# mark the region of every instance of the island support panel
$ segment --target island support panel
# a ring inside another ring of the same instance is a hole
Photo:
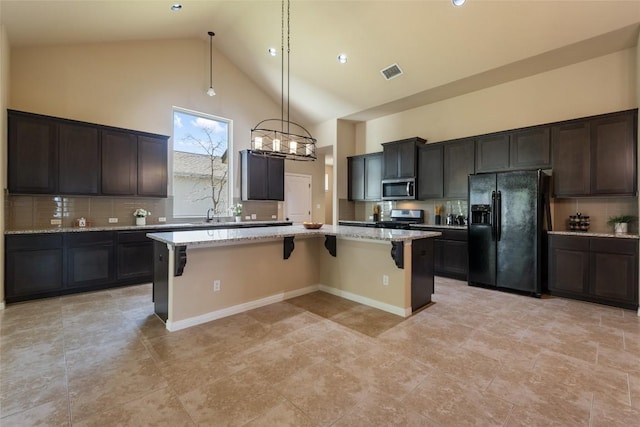
[[[187,248],[188,263],[181,276],[169,275],[169,292],[171,301],[167,321],[167,329],[176,330],[213,320],[310,292],[317,289],[319,274],[319,264],[317,260],[324,251],[316,238],[306,239],[299,237],[296,241],[296,250],[291,253],[289,259],[282,259],[283,240],[217,247]],[[213,291],[214,280],[220,280],[220,291]]]

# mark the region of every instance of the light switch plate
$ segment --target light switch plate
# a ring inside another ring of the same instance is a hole
[[[60,225],[62,224],[62,220],[60,219],[51,219],[50,221],[51,225]]]
[[[251,214],[251,218],[252,220],[256,220],[257,219],[257,215],[254,213],[255,214]]]
[[[118,218],[109,218],[108,221],[108,223],[118,223]]]
[[[158,220],[158,222],[162,223],[166,222],[166,217],[159,217]]]
[[[273,219],[277,219],[277,216],[276,215],[272,215],[271,218]]]

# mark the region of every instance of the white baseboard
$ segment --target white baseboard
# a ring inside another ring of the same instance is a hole
[[[319,290],[319,285],[314,285],[291,291],[284,292],[274,295],[256,300],[207,313],[197,316],[173,322],[168,320],[166,323],[166,329],[173,332],[179,330],[205,323],[215,320],[244,312],[271,304],[313,292]]]
[[[323,285],[319,285],[319,290],[356,302],[372,307],[397,315],[403,317],[409,317],[412,313],[411,307],[407,308],[398,307],[369,298],[331,287]]]

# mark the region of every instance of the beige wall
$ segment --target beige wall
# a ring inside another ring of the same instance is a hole
[[[429,142],[435,142],[538,124],[634,108],[638,106],[637,92],[636,47],[594,59],[446,100],[366,122],[357,133],[366,139],[366,153],[381,151],[380,143],[415,136],[425,137]]]
[[[209,54],[207,41],[196,39],[149,41],[58,46],[13,48],[11,58],[11,95],[8,108],[169,135],[173,134],[172,107],[176,106],[227,118],[233,120],[233,139],[234,153],[249,147],[250,129],[262,119],[279,116],[280,108],[243,73],[218,52],[214,52],[214,87],[217,95],[211,98],[205,94],[209,81]],[[240,197],[239,160],[237,154],[233,160],[233,176],[234,196]]]
[[[0,184],[2,189],[6,188],[6,158],[7,136],[6,110],[8,102],[9,86],[10,47],[6,31],[4,25],[0,25]],[[4,304],[4,237],[0,241],[0,309]],[[4,234],[5,225],[4,210],[0,208],[0,234]]]

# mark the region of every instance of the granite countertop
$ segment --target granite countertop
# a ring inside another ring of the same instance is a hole
[[[268,221],[247,220],[238,223],[234,221],[224,222],[206,222],[180,223],[171,223],[149,224],[143,226],[131,225],[123,225],[115,224],[111,226],[73,227],[61,227],[23,230],[9,230],[5,231],[4,235],[15,234],[57,233],[64,232],[108,231],[138,231],[159,229],[166,228],[220,228],[233,226],[234,227],[249,227],[263,225],[283,226],[293,224],[289,221],[276,221],[274,220]]]
[[[640,239],[640,236],[637,234],[625,234],[603,233],[588,232],[572,231],[548,231],[547,234],[562,235],[576,236],[595,237],[614,238],[631,239]]]
[[[429,224],[412,224],[411,227],[419,229],[424,228],[437,228],[446,229],[463,230],[467,230],[468,227],[465,225],[445,225],[439,224],[441,225]]]
[[[399,230],[359,227],[355,226],[340,226],[326,225],[317,230],[307,229],[300,225],[286,226],[262,228],[230,229],[220,229],[185,231],[149,233],[147,237],[174,246],[202,247],[215,246],[222,246],[240,243],[249,243],[259,241],[274,240],[287,237],[297,237],[301,238],[318,237],[326,235],[331,235],[340,238],[351,238],[367,240],[390,241],[394,242],[436,237],[442,233],[413,230]]]
[[[464,225],[444,225],[426,224],[411,224],[411,227],[419,229],[422,228],[438,228],[447,229],[466,230],[468,226]],[[373,226],[376,224],[374,221],[372,221],[346,220],[339,220],[340,225],[348,225]]]

